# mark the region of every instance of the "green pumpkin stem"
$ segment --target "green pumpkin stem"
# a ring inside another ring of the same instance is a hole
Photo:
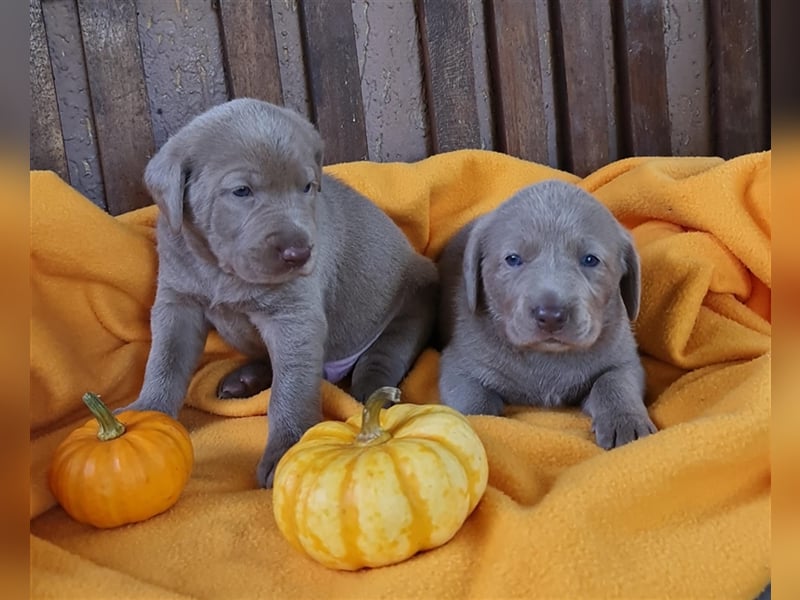
[[[121,436],[125,431],[125,427],[123,423],[118,420],[102,401],[98,395],[91,392],[86,392],[82,399],[97,421],[99,425],[97,436],[101,441],[109,441]]]
[[[391,438],[390,434],[381,428],[380,423],[380,416],[382,408],[387,401],[393,404],[399,402],[401,393],[399,389],[392,387],[382,387],[375,391],[366,401],[363,409],[361,430],[355,439],[356,444],[361,445],[372,445],[382,443]]]

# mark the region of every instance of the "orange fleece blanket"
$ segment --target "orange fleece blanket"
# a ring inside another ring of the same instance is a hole
[[[113,219],[49,172],[31,172],[31,483],[30,508],[32,591],[33,598],[276,598],[734,598],[753,599],[769,579],[770,468],[769,453],[770,371],[770,152],[753,154],[726,161],[716,158],[637,158],[618,161],[582,178],[496,153],[470,150],[441,154],[414,164],[351,163],[327,169],[364,193],[396,219],[416,248],[434,258],[457,228],[526,185],[552,176],[575,182],[594,193],[632,231],[642,259],[643,295],[636,331],[648,377],[647,400],[660,433],[607,453],[594,444],[589,418],[577,411],[511,407],[506,418],[470,417],[489,454],[490,482],[483,500],[450,543],[394,566],[352,573],[331,571],[295,552],[279,534],[272,516],[272,492],[254,488],[254,469],[265,444],[268,392],[234,403],[213,398],[219,376],[243,360],[212,333],[180,418],[190,431],[196,454],[195,469],[182,497],[170,511],[143,523],[112,530],[96,530],[72,521],[48,494],[45,473],[55,445],[87,416],[79,399],[86,389],[98,392],[115,407],[133,401],[141,384],[149,343],[149,309],[154,297],[156,262],[153,225],[158,209],[150,207]],[[404,400],[419,403],[437,402],[437,352],[427,349],[403,384]],[[326,383],[322,391],[325,418],[342,420],[358,412],[359,405],[341,389]]]

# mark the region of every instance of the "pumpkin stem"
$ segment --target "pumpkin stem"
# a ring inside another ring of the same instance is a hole
[[[100,441],[109,441],[121,436],[125,431],[125,427],[123,423],[118,420],[102,401],[98,395],[88,391],[83,397],[83,401],[91,412],[99,424],[97,436]]]
[[[369,445],[381,443],[391,438],[390,434],[383,430],[380,425],[380,414],[384,404],[388,401],[394,404],[400,401],[401,392],[398,388],[390,387],[382,387],[375,391],[366,401],[363,409],[361,430],[355,439],[356,445]]]

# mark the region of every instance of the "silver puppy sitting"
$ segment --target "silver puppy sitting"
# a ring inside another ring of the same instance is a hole
[[[363,401],[372,391],[384,385],[397,386],[432,334],[439,280],[434,262],[415,252],[402,232],[378,207],[352,189],[322,172],[323,143],[313,125],[292,111],[253,99],[237,99],[216,107],[193,119],[165,143],[146,168],[145,182],[161,211],[157,226],[158,272],[157,292],[151,315],[152,343],[140,396],[127,409],[156,410],[176,417],[212,326],[229,344],[256,361],[225,377],[218,392],[221,397],[245,396],[272,385],[267,446],[256,470],[259,485],[271,487],[276,463],[307,429],[321,420],[320,388],[323,377],[335,383],[351,373],[351,394]]]
[[[640,295],[640,262],[629,234],[603,205],[579,187],[551,179],[525,188],[492,211],[468,224],[449,242],[438,261],[441,282],[440,341],[444,346],[441,357],[439,386],[442,402],[466,414],[501,415],[506,404],[552,407],[579,406],[590,416],[597,443],[608,450],[657,431],[644,406],[644,375],[630,323],[638,314]]]

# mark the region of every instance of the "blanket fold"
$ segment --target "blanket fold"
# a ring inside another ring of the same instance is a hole
[[[509,407],[505,418],[469,417],[489,454],[490,485],[480,505],[449,544],[390,567],[353,573],[330,571],[292,550],[273,523],[271,491],[254,488],[254,470],[266,442],[269,391],[241,400],[218,400],[214,393],[219,378],[244,359],[212,332],[179,417],[191,433],[197,459],[191,479],[179,502],[167,512],[143,523],[102,532],[72,521],[55,503],[46,486],[46,473],[55,445],[87,417],[80,396],[91,389],[116,408],[136,399],[150,343],[149,310],[156,290],[155,206],[114,218],[100,210],[51,172],[31,172],[31,540],[32,598],[611,598],[754,598],[769,580],[770,463],[769,458],[771,274],[769,181],[771,154],[767,152],[732,158],[634,158],[617,161],[583,178],[493,152],[468,150],[437,155],[414,164],[358,162],[327,167],[327,171],[363,192],[395,220],[418,250],[434,259],[458,227],[499,204],[521,187],[552,177],[576,183],[596,195],[632,233],[642,260],[642,309],[634,328],[647,373],[647,401],[659,433],[608,453],[595,445],[588,417],[577,411]],[[406,402],[437,403],[438,352],[425,350],[402,385]],[[361,406],[342,389],[324,382],[322,403],[325,418],[344,420]]]

